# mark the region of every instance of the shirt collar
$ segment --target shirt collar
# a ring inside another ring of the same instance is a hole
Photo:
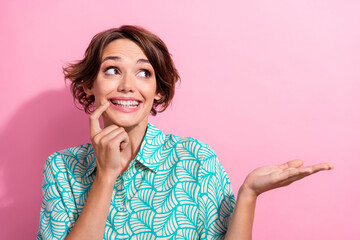
[[[155,172],[157,172],[161,162],[159,157],[157,153],[163,146],[165,142],[166,135],[161,132],[158,128],[150,123],[149,123],[143,140],[138,153],[134,160],[139,162],[146,167]],[[86,174],[88,176],[94,172],[96,167],[96,163],[95,156],[92,145],[90,143],[89,146],[86,159],[87,163],[87,167]]]

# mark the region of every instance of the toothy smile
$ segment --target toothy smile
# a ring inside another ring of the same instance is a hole
[[[110,99],[111,102],[115,105],[120,107],[133,108],[137,108],[137,107],[140,103],[139,101],[133,100],[122,100],[114,99]]]

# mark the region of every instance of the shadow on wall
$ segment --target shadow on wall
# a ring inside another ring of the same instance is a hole
[[[45,161],[49,155],[56,151],[81,144],[89,141],[88,118],[87,114],[79,110],[74,106],[73,101],[68,89],[60,91],[48,91],[27,102],[20,107],[17,112],[4,127],[4,131],[0,133],[0,160],[0,230],[2,239],[35,239],[39,223],[39,218],[42,196],[41,188],[42,180],[42,175]]]

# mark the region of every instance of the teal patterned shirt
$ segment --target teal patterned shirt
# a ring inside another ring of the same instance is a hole
[[[113,191],[111,202],[104,233],[104,239],[223,239],[226,233],[231,214],[235,205],[235,199],[228,176],[221,165],[212,149],[206,144],[193,138],[181,137],[170,134],[164,134],[152,124],[148,123],[148,127],[139,151],[135,159],[131,161],[127,170],[117,178]],[[75,222],[81,213],[96,174],[96,165],[94,152],[91,143],[82,145],[57,152],[51,155],[46,162],[43,178],[43,197],[40,216],[40,225],[36,239],[63,239],[67,236]]]

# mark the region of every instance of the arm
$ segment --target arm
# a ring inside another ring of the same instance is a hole
[[[252,240],[252,232],[256,201],[257,197],[262,193],[269,190],[289,185],[290,184],[305,177],[320,171],[333,169],[332,165],[328,163],[323,163],[310,166],[303,166],[303,161],[298,159],[297,160],[293,160],[281,165],[274,165],[261,167],[256,169],[249,174],[240,188],[238,193],[238,197],[234,211],[232,215],[228,230],[225,239],[228,240],[236,239],[243,240]]]
[[[56,171],[54,170],[62,167],[61,165],[62,161],[60,155],[56,153],[49,156],[46,162],[43,174],[43,180],[42,189],[43,197],[41,206],[40,217],[40,223],[38,232],[37,237],[38,240],[43,239],[64,239],[69,230],[70,225],[71,227],[72,218],[69,214],[69,210],[65,204],[64,206],[64,202],[72,202],[72,197],[67,194],[63,193],[71,189],[60,188],[58,183],[59,179]]]
[[[256,204],[257,196],[248,191],[242,186],[241,186],[238,192],[238,195],[234,211],[232,214],[228,229],[225,238],[227,240],[233,240],[237,239],[242,240],[252,240],[252,231]]]
[[[110,177],[97,175],[94,180],[87,199],[83,209],[73,228],[70,233],[66,239],[70,240],[73,239],[101,239],[103,238],[107,215],[108,215],[109,211],[112,194],[113,187],[115,183],[115,179]]]
[[[109,126],[103,129],[100,129],[99,118],[104,111],[109,107],[109,102],[97,108],[90,117],[90,134],[95,154],[97,169],[96,175],[83,209],[72,230],[66,239],[84,239],[88,240],[93,239],[101,239],[103,238],[106,221],[109,211],[111,201],[112,193],[117,176],[124,170],[124,162],[122,158],[121,151],[127,146],[129,139],[127,134],[124,129],[114,125]]]

